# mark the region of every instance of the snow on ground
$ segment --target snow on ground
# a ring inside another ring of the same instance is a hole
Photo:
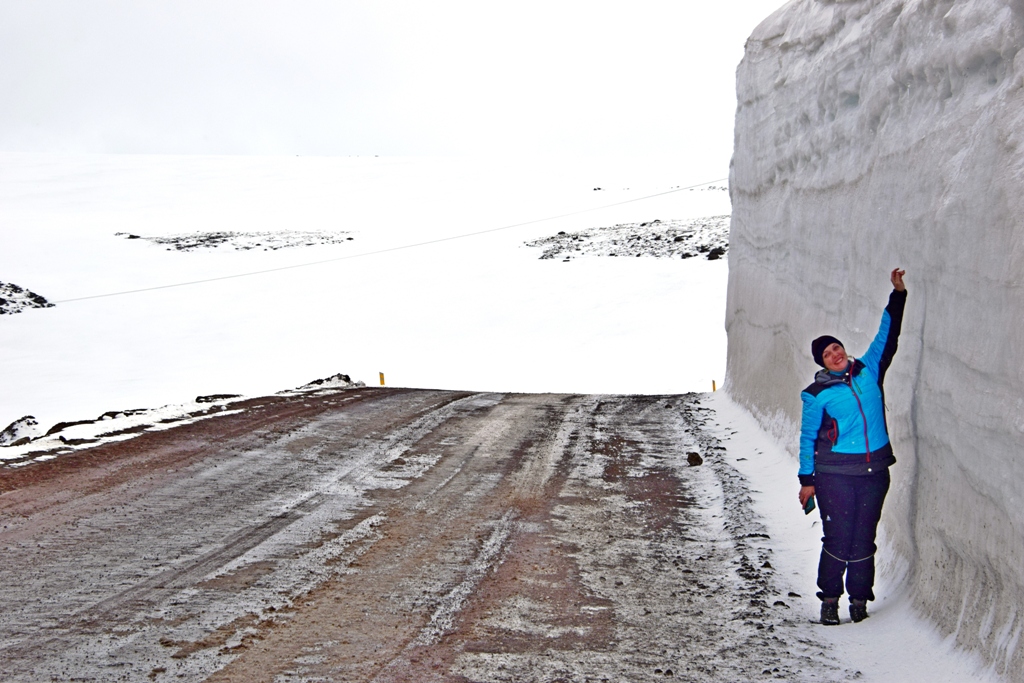
[[[258,157],[61,156],[2,154],[0,158],[0,215],[4,215],[0,278],[37,292],[57,305],[4,317],[0,330],[0,427],[32,414],[45,430],[57,422],[90,419],[109,411],[187,403],[199,394],[268,394],[340,372],[372,384],[383,371],[388,385],[460,389],[626,393],[663,393],[706,389],[724,376],[726,262],[701,260],[579,258],[568,264],[539,260],[525,240],[623,223],[696,218],[729,213],[728,193],[687,189],[640,202],[634,199],[716,179],[687,172],[678,161],[624,160],[505,160]],[[268,251],[222,247],[180,251],[126,234],[153,238],[214,233],[346,235],[342,242]],[[621,202],[632,203],[451,241],[435,241]],[[74,300],[113,292],[148,290],[136,294]],[[167,284],[214,280],[170,289]]]

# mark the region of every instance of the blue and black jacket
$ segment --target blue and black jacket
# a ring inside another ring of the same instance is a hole
[[[885,421],[883,381],[897,348],[907,293],[894,290],[884,311],[878,332],[864,355],[851,361],[843,372],[819,371],[815,376],[815,381],[800,394],[803,404],[800,444],[800,481],[802,486],[814,486],[814,473],[866,475],[881,471],[895,463]]]

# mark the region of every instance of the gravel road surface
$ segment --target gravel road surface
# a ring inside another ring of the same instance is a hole
[[[722,445],[702,428],[715,417],[697,395],[661,396],[526,395],[397,389],[360,389],[254,399],[234,406],[245,410],[20,467],[0,468],[0,680],[13,681],[645,681],[849,680],[856,672],[842,671],[814,641],[815,629],[776,580],[770,539],[752,510],[746,480],[722,458]]]

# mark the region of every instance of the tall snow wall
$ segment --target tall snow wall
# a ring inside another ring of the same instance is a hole
[[[731,179],[732,216],[728,302],[728,391],[796,450],[801,390],[813,380],[810,340],[826,332],[842,339],[853,356],[864,351],[876,330],[891,287],[887,273],[896,266],[905,268],[909,295],[899,351],[886,380],[888,422],[897,460],[883,518],[881,570],[905,578],[918,608],[961,646],[979,653],[1012,680],[1024,680],[1024,404],[1024,4],[1022,0],[792,0],[763,22],[750,37],[737,77],[738,103]],[[798,484],[793,462],[794,500]]]

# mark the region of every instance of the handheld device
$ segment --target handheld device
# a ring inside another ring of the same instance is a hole
[[[814,496],[810,496],[807,501],[803,508],[804,514],[809,514],[815,509],[816,505]]]

